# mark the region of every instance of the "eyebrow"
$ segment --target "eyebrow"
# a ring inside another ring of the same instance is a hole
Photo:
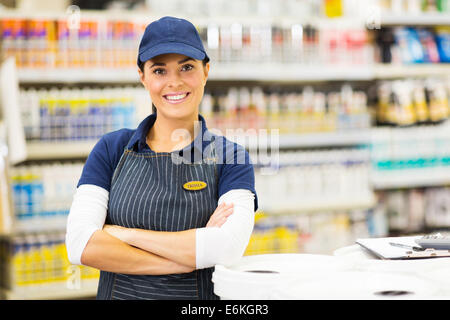
[[[179,61],[178,64],[182,64],[188,61],[194,61],[194,59],[189,57],[188,57],[184,59]],[[152,68],[156,66],[164,66],[167,64],[163,63],[157,62],[153,64],[149,67]]]

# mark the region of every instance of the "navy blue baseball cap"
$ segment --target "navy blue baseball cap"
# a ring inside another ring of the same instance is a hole
[[[197,30],[192,23],[184,19],[166,16],[149,24],[146,28],[140,43],[137,62],[138,66],[154,57],[162,54],[173,53],[181,54],[199,60],[203,60],[210,61],[207,55]]]

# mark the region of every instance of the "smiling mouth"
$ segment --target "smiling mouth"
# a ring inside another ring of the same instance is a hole
[[[184,93],[175,94],[163,95],[164,99],[170,103],[180,103],[187,99],[187,98],[190,94],[189,92],[186,92]]]

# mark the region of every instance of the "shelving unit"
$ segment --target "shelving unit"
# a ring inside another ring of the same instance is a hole
[[[450,72],[450,64],[427,64],[393,65],[380,64],[356,66],[311,66],[267,63],[262,65],[256,64],[215,64],[211,66],[209,81],[227,81],[231,79],[238,81],[275,82],[281,83],[286,82],[313,82],[336,81],[368,81],[409,77],[447,76]],[[18,70],[19,81],[24,84],[73,83],[91,83],[102,84],[107,83],[112,84],[129,83],[133,84],[139,82],[137,68],[111,69],[98,69],[22,69]]]
[[[27,160],[48,160],[71,159],[78,159],[87,158],[87,157],[97,141],[82,141],[78,142],[72,141],[65,142],[27,142]]]
[[[296,83],[357,82],[369,82],[410,77],[448,76],[450,72],[450,64],[432,64],[390,65],[375,63],[360,65],[312,65],[289,63],[212,63],[208,80],[212,82],[249,82],[281,85]],[[260,211],[272,216],[290,216],[329,212],[342,212],[371,209],[377,205],[377,191],[382,190],[450,185],[450,174],[434,169],[406,170],[391,172],[374,172],[371,177],[372,192],[352,198],[329,198],[311,199],[310,201],[273,206],[261,202]],[[95,84],[100,85],[139,84],[137,68],[106,69],[101,68],[57,69],[48,68],[36,69],[18,69],[18,79],[21,85],[34,86]],[[373,142],[373,129],[324,132],[298,134],[281,134],[279,140],[279,149],[289,149],[342,148],[349,147],[368,146]],[[97,141],[31,142],[27,143],[27,161],[69,160],[86,158]],[[91,297],[95,295],[98,281],[84,281],[79,289],[68,289],[67,283],[55,283],[44,287],[34,286],[14,291],[5,291],[0,295],[7,299],[66,299]],[[399,15],[382,13],[379,21],[381,26],[391,26],[406,25],[421,26],[450,25],[450,14]],[[291,23],[300,23],[296,19],[279,17],[275,18],[267,18],[254,17],[245,20],[246,24],[265,25],[287,25]],[[212,23],[217,25],[234,23],[240,18],[222,17],[218,19],[200,18],[193,20],[195,24],[205,26]],[[153,15],[139,14],[114,14],[111,19],[127,19],[135,21],[150,21],[157,18]],[[64,230],[65,220],[58,218],[44,223],[51,229]],[[17,224],[22,232],[35,232],[39,230],[40,221],[36,221],[31,225]],[[0,13],[0,18],[22,17],[21,13],[13,12]],[[251,150],[259,149],[258,141],[250,139],[245,147]],[[84,16],[105,19],[105,16],[97,12],[85,12]],[[358,24],[359,22],[346,19],[342,24]],[[58,15],[49,14],[44,17],[55,20]],[[29,13],[25,17],[34,17],[43,16]],[[311,23],[319,23],[319,19],[311,19]]]
[[[111,84],[120,83],[137,83],[139,80],[137,66],[136,69],[106,69],[102,68],[92,69],[43,69],[18,69],[18,76],[20,83],[25,84],[31,83],[34,84],[62,83],[107,83]]]
[[[267,64],[224,64],[214,65],[211,67],[209,79],[219,81],[232,79],[236,81],[259,81],[282,82],[308,82],[331,81],[366,81],[372,79],[372,74],[370,66],[363,66],[359,67],[342,65],[333,65],[315,66],[288,64],[265,63]]]
[[[279,142],[279,147],[284,149],[289,148],[324,147],[334,147],[354,145],[364,145],[370,143],[370,130],[348,130],[350,131],[336,132],[313,133],[297,134],[290,134],[280,135]],[[60,142],[27,142],[27,161],[32,160],[49,160],[72,159],[79,159],[87,157],[97,141],[84,141],[76,142],[72,141]],[[240,141],[249,143],[243,145],[249,149],[257,149],[260,143],[256,140],[237,137],[229,137],[230,140],[236,142]]]
[[[374,173],[371,180],[375,189],[382,190],[391,189],[414,188],[431,187],[446,186],[450,185],[450,170],[445,171],[440,168],[426,168],[424,169],[414,169],[396,170],[393,172],[378,172]]]
[[[4,291],[0,294],[0,298],[3,294],[4,298],[8,300],[53,300],[76,299],[88,299],[94,297],[97,292],[98,280],[83,280],[78,287],[75,286],[71,289],[67,282],[57,282],[41,286],[37,285],[20,289],[9,291]]]
[[[400,26],[404,25],[419,26],[427,26],[446,25],[450,25],[450,14],[444,13],[433,13],[429,13],[411,14],[402,14],[382,13],[380,16],[380,24],[383,26]]]
[[[340,81],[349,80],[362,81],[373,80],[373,75],[372,68],[364,66],[360,68],[345,66],[302,66],[286,64],[267,63],[265,64],[215,64],[211,66],[209,77],[209,81],[226,81],[231,79],[239,81],[288,82]],[[119,69],[90,69],[88,73],[86,69],[46,69],[42,70],[36,69],[21,69],[18,73],[19,81],[25,84],[29,83],[34,84],[59,83],[135,83],[139,82],[137,67],[135,69],[131,68]]]
[[[448,76],[450,73],[450,64],[421,64],[399,65],[377,64],[374,69],[373,79],[390,79],[410,77],[418,77],[441,76]]]
[[[348,198],[323,198],[310,200],[293,204],[278,205],[275,207],[262,204],[261,209],[262,212],[266,212],[272,216],[298,215],[299,214],[311,214],[317,212],[329,212],[348,211],[360,209],[368,209],[373,207],[376,203],[376,197],[374,193],[358,197],[352,199]]]

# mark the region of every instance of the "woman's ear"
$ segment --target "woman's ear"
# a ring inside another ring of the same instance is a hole
[[[140,70],[142,69],[138,67],[138,72],[140,81],[145,88],[147,89],[145,81],[145,74],[143,70]],[[141,68],[144,69],[144,68],[145,67]]]
[[[205,64],[203,68],[204,72],[204,80],[203,84],[205,87],[208,78],[210,67],[210,66],[209,62]]]

